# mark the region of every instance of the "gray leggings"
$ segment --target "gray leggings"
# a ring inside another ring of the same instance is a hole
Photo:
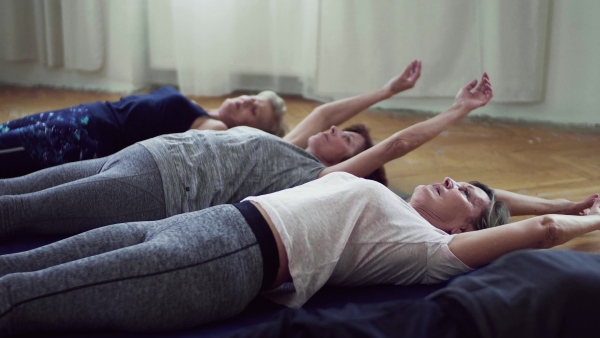
[[[0,240],[12,234],[75,234],[106,225],[132,221],[145,221],[166,218],[166,208],[161,176],[155,161],[147,149],[137,143],[113,155],[97,159],[70,163],[42,170],[22,177],[0,180]]]
[[[157,221],[116,224],[96,229],[26,252],[0,256],[0,336],[42,330],[98,330],[151,331],[181,329],[232,316],[242,311],[259,292],[263,276],[262,257],[254,234],[238,210],[230,205],[223,205],[180,215]]]

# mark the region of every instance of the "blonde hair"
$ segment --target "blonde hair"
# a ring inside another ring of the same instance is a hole
[[[480,230],[499,226],[508,223],[510,220],[511,215],[505,203],[496,200],[495,195],[495,191],[485,184],[478,181],[471,181],[469,183],[483,190],[488,196],[491,202],[481,215],[473,221],[474,226],[476,230]]]
[[[264,98],[270,101],[274,114],[275,120],[271,127],[266,131],[277,136],[282,137],[284,136],[288,129],[287,125],[285,123],[283,118],[287,110],[284,100],[274,92],[269,90],[259,92],[257,96]]]

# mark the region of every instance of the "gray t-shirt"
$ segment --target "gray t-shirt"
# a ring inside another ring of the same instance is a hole
[[[162,177],[166,203],[167,216],[198,210],[219,204],[236,203],[249,196],[269,193],[300,185],[316,179],[325,166],[315,157],[306,151],[275,136],[250,127],[238,127],[223,131],[206,131],[190,130],[184,133],[163,135],[139,143],[149,150],[157,163]]]

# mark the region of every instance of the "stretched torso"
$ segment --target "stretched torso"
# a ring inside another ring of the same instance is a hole
[[[224,131],[201,131],[193,130],[183,133],[166,135],[141,142],[152,154],[160,169],[163,180],[168,216],[203,209],[210,206],[229,203],[236,203],[249,196],[270,193],[303,184],[317,178],[318,174],[325,167],[314,156],[302,149],[284,141],[280,138],[250,127],[237,127]]]

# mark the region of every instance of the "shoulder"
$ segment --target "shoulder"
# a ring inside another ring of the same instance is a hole
[[[350,173],[342,171],[334,171],[323,176],[318,180],[323,180],[327,182],[331,182],[334,184],[342,184],[351,185],[354,189],[374,191],[379,191],[394,194],[389,189],[380,183],[375,181],[358,177]]]
[[[203,130],[214,130],[221,131],[228,130],[227,126],[221,121],[213,119],[207,116],[198,116],[193,122],[190,129]]]
[[[179,91],[174,88],[170,86],[163,86],[165,87],[161,87],[153,91],[151,94],[175,94],[182,95]]]
[[[229,131],[233,133],[244,134],[253,135],[270,136],[274,136],[261,130],[256,128],[245,126],[236,126],[238,127],[229,128]]]

